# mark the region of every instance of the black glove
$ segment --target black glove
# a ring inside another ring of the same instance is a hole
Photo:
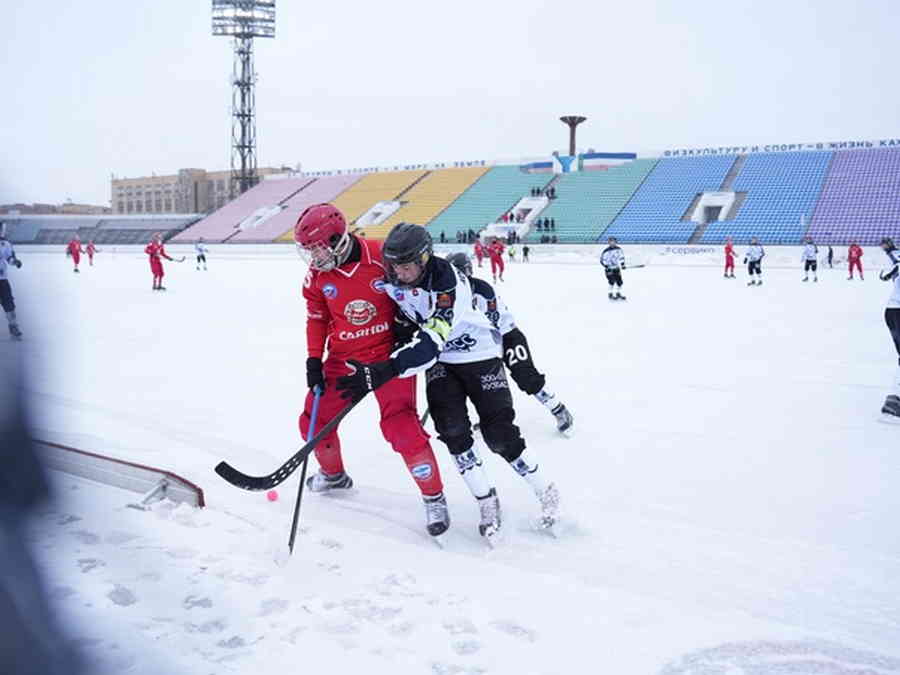
[[[22,262],[17,258],[13,258],[12,262],[18,270],[22,267]]]
[[[365,364],[355,360],[348,360],[347,365],[354,370],[351,374],[337,378],[337,388],[340,392],[343,399],[359,400],[365,396],[368,392],[373,391],[398,375],[397,371],[391,359],[377,363]]]
[[[315,357],[309,357],[306,364],[307,376],[307,383],[309,388],[314,389],[317,385],[324,393],[325,385],[325,380],[323,372],[323,367],[321,358]]]

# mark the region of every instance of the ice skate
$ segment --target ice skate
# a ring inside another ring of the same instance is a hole
[[[751,278],[751,280],[747,282],[747,286],[754,286],[755,284],[755,280],[752,280]]]
[[[498,534],[501,524],[501,514],[499,500],[495,488],[491,488],[487,496],[477,498],[480,511],[480,516],[479,533],[490,541],[493,538]]]
[[[816,277],[814,277],[813,280],[814,283],[817,283],[818,282],[818,278]]]
[[[574,422],[573,417],[564,404],[561,403],[550,411],[556,419],[558,431],[566,435],[570,435]]]
[[[620,293],[616,293],[615,298],[615,300],[620,301],[624,301],[627,299],[624,295]]]
[[[801,280],[804,282],[808,282],[808,277],[805,277]]]
[[[900,396],[894,395],[893,394],[887,396],[886,400],[881,410],[882,413],[888,417],[888,419],[894,418],[898,422],[900,422]]]
[[[10,323],[8,326],[10,335],[13,341],[20,341],[22,338],[22,333],[17,324],[15,323]]]
[[[554,483],[550,483],[543,491],[537,494],[541,507],[541,515],[538,521],[538,525],[543,529],[550,529],[555,525],[558,519],[559,506],[560,498],[559,493]]]
[[[426,524],[428,533],[432,536],[436,537],[446,532],[450,524],[449,512],[446,498],[443,493],[435,496],[423,496],[426,514]]]
[[[313,492],[322,493],[336,490],[349,489],[353,487],[353,482],[349,475],[344,472],[332,475],[320,471],[315,474],[307,478],[306,484],[307,488]]]

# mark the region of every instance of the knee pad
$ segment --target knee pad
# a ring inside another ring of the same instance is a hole
[[[512,461],[520,456],[525,444],[518,427],[513,423],[514,415],[512,408],[503,411],[485,424],[483,423],[481,428],[484,439],[491,451],[503,457],[508,461]]]
[[[301,435],[304,440],[309,440],[310,415],[305,412],[300,415],[298,423]],[[331,445],[339,447],[340,445],[336,430],[332,430],[332,432],[322,439],[319,444],[320,446]],[[322,426],[317,423],[317,430]]]
[[[424,430],[419,422],[416,411],[412,409],[400,411],[382,419],[380,425],[382,433],[385,439],[393,448],[397,452],[402,455],[410,454],[418,451],[427,444],[430,437]]]
[[[447,446],[450,453],[455,456],[465,452],[471,448],[473,443],[473,439],[469,425],[461,422],[438,428],[438,438]]]

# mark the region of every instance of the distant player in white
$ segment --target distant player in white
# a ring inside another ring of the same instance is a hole
[[[885,312],[885,320],[898,354],[898,365],[900,361],[900,254],[891,238],[885,237],[880,243],[888,258],[888,265],[879,275],[881,280],[893,282],[892,293],[888,300]],[[900,364],[893,376],[892,391],[887,397],[882,410],[886,417],[892,421],[900,422]]]
[[[805,239],[804,249],[800,260],[804,263],[804,271],[805,275],[802,281],[809,282],[809,275],[810,269],[813,273],[813,281],[817,283],[817,266],[818,250],[817,246],[813,241],[808,235]]]
[[[201,262],[203,265],[203,270],[207,272],[207,265],[206,254],[208,250],[207,246],[205,245],[202,237],[201,236],[195,244],[196,258],[196,270],[199,271]]]
[[[4,223],[0,223],[0,303],[6,315],[10,335],[13,340],[20,340],[22,336],[21,331],[18,326],[13,295],[7,275],[9,265],[21,269],[22,263],[16,257],[13,247],[6,237],[6,227]]]
[[[765,252],[757,237],[752,237],[750,246],[745,254],[744,263],[748,265],[748,272],[750,279],[747,285],[762,285],[761,270],[761,261],[765,256]]]
[[[621,271],[625,269],[625,262],[624,253],[618,245],[615,237],[609,237],[608,241],[608,245],[601,254],[600,261],[604,268],[606,277],[609,285],[608,298],[611,300],[624,300],[627,298],[620,292],[623,284]]]

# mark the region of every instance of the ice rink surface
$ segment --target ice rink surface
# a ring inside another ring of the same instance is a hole
[[[35,522],[34,547],[73,636],[108,673],[197,673],[324,672],[547,674],[588,672],[625,674],[900,673],[900,428],[878,421],[896,357],[882,318],[888,291],[867,260],[867,281],[848,282],[844,269],[821,270],[818,284],[802,283],[800,270],[767,270],[760,289],[722,278],[719,268],[650,266],[625,272],[626,303],[610,303],[599,267],[568,264],[511,264],[500,290],[530,342],[537,365],[576,418],[573,439],[562,438],[545,408],[516,391],[517,419],[528,443],[560,488],[566,516],[555,539],[531,529],[538,505],[524,482],[496,456],[484,457],[503,503],[505,540],[491,551],[476,536],[477,509],[443,446],[434,439],[454,523],[445,551],[427,541],[421,500],[399,457],[381,439],[374,401],[364,402],[340,427],[346,465],[358,487],[347,497],[305,496],[297,551],[287,567],[273,564],[287,537],[297,476],[281,486],[278,502],[232,488],[211,472],[222,458],[248,473],[270,473],[300,446],[296,419],[305,393],[305,311],[299,295],[305,268],[294,255],[260,255],[234,247],[212,247],[208,272],[197,272],[191,262],[167,264],[166,293],[153,292],[145,255],[107,251],[76,276],[62,253],[20,252],[26,267],[11,274],[26,342],[6,345],[30,357],[39,437],[175,471],[206,489],[207,510],[163,504],[149,513],[124,508],[133,495],[57,474],[58,501]]]

